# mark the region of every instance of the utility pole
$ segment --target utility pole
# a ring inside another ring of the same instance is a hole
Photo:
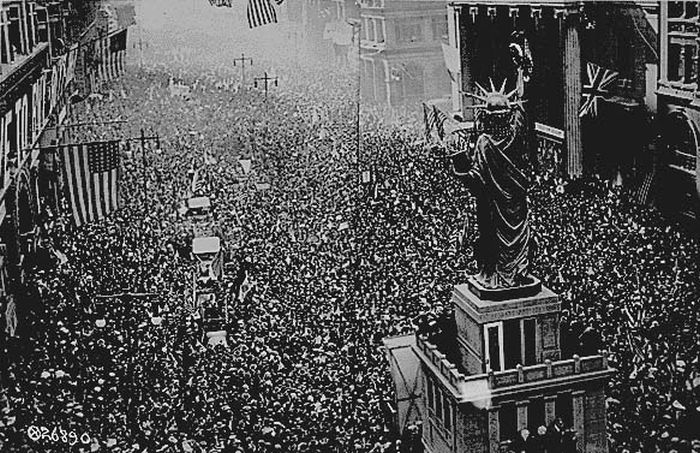
[[[269,77],[267,73],[268,72],[265,72],[263,77],[256,77],[254,81],[254,82],[256,89],[258,85],[258,81],[262,82],[264,85],[265,97],[267,100],[268,92],[268,88],[270,83],[273,83],[276,88],[278,85],[278,78],[276,77]]]
[[[245,88],[245,70],[246,62],[249,62],[252,67],[253,63],[253,59],[249,57],[245,57],[245,53],[242,53],[240,58],[235,58],[233,59],[234,67],[238,64],[235,63],[240,62],[241,64],[241,86]]]
[[[142,151],[143,173],[143,188],[144,196],[143,200],[144,208],[144,212],[147,212],[148,208],[147,207],[148,202],[147,193],[147,167],[146,144],[146,138],[145,133],[142,127],[140,131],[141,133],[140,139]]]
[[[143,68],[143,50],[142,31],[142,27],[140,23],[139,26],[139,39],[138,43],[139,49],[139,54],[140,62],[139,69],[142,70]]]

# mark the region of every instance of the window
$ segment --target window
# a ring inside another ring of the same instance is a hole
[[[382,19],[378,19],[375,24],[376,40],[379,43],[383,43],[385,42],[384,31],[384,22]]]
[[[373,19],[368,19],[367,22],[367,39],[370,41],[375,41],[376,37],[375,32],[375,23]]]
[[[525,319],[523,322],[523,343],[524,365],[532,365],[536,364],[536,319]]]
[[[555,404],[555,413],[557,418],[561,418],[563,422],[565,427],[571,427],[573,424],[573,412],[572,397],[571,393],[563,393],[558,395]]]
[[[500,440],[502,441],[515,439],[517,432],[517,415],[515,403],[508,403],[502,405],[498,411],[498,415],[500,428]]]
[[[397,22],[396,26],[396,33],[397,41],[403,43],[423,42],[423,33],[421,24],[419,21],[411,20],[405,20]]]
[[[434,406],[434,391],[433,384],[430,378],[426,378],[427,384],[427,390],[428,406],[430,410],[433,410]]]
[[[486,371],[502,371],[503,355],[502,344],[503,338],[502,323],[495,323],[487,324],[484,326],[485,332],[485,343],[487,353],[486,360]]]
[[[516,368],[518,364],[527,365],[532,365],[536,363],[536,319],[516,319],[484,325],[487,357],[486,371],[492,370],[497,371]]]
[[[435,404],[435,413],[436,417],[440,418],[442,415],[443,408],[442,407],[442,393],[440,389],[436,388],[435,391],[435,400],[434,398]]]
[[[431,20],[433,40],[438,41],[447,40],[448,36],[448,25],[446,17],[435,17]]]
[[[450,431],[452,424],[452,409],[450,401],[448,399],[447,395],[444,395],[444,399],[443,404],[444,408],[443,419],[443,423],[446,429]]]
[[[678,84],[688,85],[698,82],[697,39],[696,25],[698,14],[698,7],[697,2],[685,1],[675,1],[667,3],[668,45],[661,49],[667,56],[667,62],[665,79]],[[677,88],[685,88],[681,86]]]
[[[528,423],[531,433],[536,433],[538,427],[545,425],[545,409],[544,398],[540,397],[531,399],[528,405],[527,409]]]
[[[697,82],[697,67],[695,63],[696,53],[696,45],[686,45],[683,47],[684,55],[683,62],[684,60],[683,82],[687,84],[688,83],[693,83]]]
[[[522,364],[521,338],[520,319],[516,319],[514,320],[508,320],[503,322],[503,331],[505,363],[505,369],[514,369],[518,364]]]

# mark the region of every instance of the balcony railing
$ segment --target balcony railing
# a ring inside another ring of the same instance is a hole
[[[553,362],[547,359],[544,363],[526,367],[519,365],[514,369],[466,376],[458,370],[456,365],[447,360],[445,354],[439,351],[436,345],[428,341],[427,336],[416,334],[416,345],[429,361],[449,383],[456,393],[460,393],[467,383],[483,380],[487,382],[487,388],[491,390],[496,389],[501,389],[530,383],[574,376],[586,373],[604,372],[609,370],[606,350],[599,355],[580,357],[576,355],[571,359]]]

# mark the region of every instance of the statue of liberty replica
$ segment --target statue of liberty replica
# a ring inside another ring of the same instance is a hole
[[[487,90],[477,83],[480,94],[468,94],[481,102],[471,107],[476,109],[476,127],[480,134],[473,147],[462,149],[451,155],[454,174],[465,184],[476,199],[478,230],[479,236],[475,245],[475,256],[480,271],[471,279],[487,290],[514,288],[532,284],[534,280],[529,274],[530,254],[533,244],[528,218],[527,191],[529,184],[526,172],[528,154],[524,113],[521,101],[517,99],[517,88],[509,93],[505,92],[505,80],[500,89],[496,89],[491,80],[491,89]]]

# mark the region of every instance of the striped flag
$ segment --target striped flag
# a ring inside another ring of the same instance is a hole
[[[583,101],[579,111],[579,116],[582,117],[589,114],[593,117],[597,116],[597,106],[598,99],[606,97],[610,94],[608,88],[611,83],[616,79],[619,73],[608,69],[603,68],[593,63],[587,62],[587,79],[582,88],[582,93]]]
[[[191,185],[191,192],[194,196],[207,194],[208,188],[206,182],[206,178],[201,175],[199,169],[197,169],[194,174]]]
[[[248,0],[247,7],[247,13],[246,11],[249,26],[251,29],[260,26],[272,23],[277,23],[278,21],[275,9],[270,0]],[[284,0],[273,0],[277,5],[281,5]]]
[[[445,136],[445,122],[448,121],[448,116],[440,109],[434,105],[433,105],[435,120],[435,127],[437,131],[439,139],[442,141]]]
[[[119,140],[79,144],[63,148],[63,162],[66,185],[66,195],[70,203],[74,222],[77,227],[86,223],[104,218],[119,207],[118,185],[119,179]]]
[[[429,140],[432,134],[433,128],[434,130],[436,120],[435,115],[435,111],[423,102],[423,111],[424,115],[423,115],[425,130],[425,136],[426,140]]]

